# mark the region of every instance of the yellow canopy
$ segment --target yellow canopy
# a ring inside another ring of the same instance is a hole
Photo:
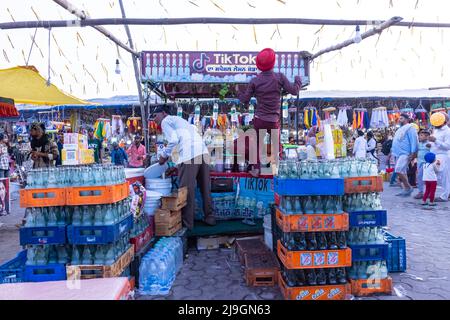
[[[47,86],[46,81],[39,73],[35,67],[31,66],[20,66],[12,68],[0,70],[0,96],[1,96],[13,99],[17,103],[40,105],[91,104],[91,103],[81,100],[63,92],[54,85]]]

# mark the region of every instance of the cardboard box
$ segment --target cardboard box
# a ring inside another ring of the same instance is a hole
[[[81,149],[87,149],[88,147],[88,140],[87,136],[76,133],[65,133],[64,136],[64,144],[71,145],[78,145],[78,148]]]

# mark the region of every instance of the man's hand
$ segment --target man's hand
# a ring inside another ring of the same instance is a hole
[[[436,138],[434,136],[430,136],[428,139],[429,141],[434,142],[436,141]]]
[[[168,158],[169,157],[165,158],[161,156],[160,156],[159,160],[159,164],[162,165],[163,165],[167,162]]]
[[[426,145],[427,148],[431,148],[431,144],[429,143],[427,144]]]
[[[436,160],[436,164],[439,165],[441,164],[440,160]]]

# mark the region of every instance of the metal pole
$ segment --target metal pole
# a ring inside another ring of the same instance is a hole
[[[142,123],[142,130],[144,137],[145,146],[147,152],[149,149],[148,138],[148,134],[147,119],[144,105],[144,101],[142,91],[142,87],[140,79],[140,70],[137,61],[137,57],[132,53],[131,53],[134,69],[135,77],[138,93],[140,104]],[[130,30],[128,25],[124,25],[126,31],[130,47],[134,52],[134,47]],[[126,15],[122,0],[119,0],[119,3],[123,19],[126,18]]]
[[[53,0],[54,2],[82,20],[90,19],[89,17],[84,11],[79,9],[70,3],[66,0]],[[117,38],[112,34],[104,28],[100,26],[91,26],[95,29],[104,35],[119,46],[125,50],[133,54],[134,56],[139,57],[139,53],[135,52],[134,50],[123,43]],[[77,20],[73,21],[66,21],[66,24],[71,24],[67,26],[72,26],[81,25],[81,21]]]
[[[69,27],[79,27],[109,25],[175,25],[198,24],[224,24],[257,25],[280,24],[305,25],[347,26],[365,25],[372,26],[377,26],[386,22],[389,20],[344,20],[322,19],[284,18],[228,18],[197,17],[193,18],[158,18],[154,19],[144,18],[110,18],[94,19],[74,20],[24,21],[0,23],[0,29],[46,28]],[[397,22],[395,26],[402,27],[445,28],[450,28],[450,23],[405,22]],[[394,19],[400,21],[402,17],[394,17],[390,19]]]

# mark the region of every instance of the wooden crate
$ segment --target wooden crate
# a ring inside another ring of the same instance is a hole
[[[176,211],[161,209],[157,209],[154,216],[155,218],[155,236],[171,236],[182,228],[182,219],[181,210]]]
[[[187,200],[188,191],[187,187],[183,187],[181,188],[180,188],[175,192],[168,196],[163,196],[161,199],[161,209],[164,209],[177,211],[186,206]]]
[[[172,236],[180,230],[182,229],[182,225],[181,218],[180,216],[180,221],[173,225],[160,225],[155,227],[155,235],[160,237],[163,236]]]
[[[243,265],[245,262],[245,254],[255,254],[264,253],[270,251],[269,249],[260,238],[255,238],[251,239],[244,239],[236,240],[236,252],[239,258],[239,260]]]
[[[280,269],[280,266],[276,257],[272,252],[269,251],[265,253],[257,254],[253,253],[245,254],[245,272],[246,282],[248,286],[273,286],[277,284],[278,273]]]
[[[132,245],[116,262],[111,265],[72,265],[66,267],[67,280],[78,280],[82,279],[103,278],[117,277],[121,275],[124,271],[130,264],[133,259],[134,255],[134,246]]]

